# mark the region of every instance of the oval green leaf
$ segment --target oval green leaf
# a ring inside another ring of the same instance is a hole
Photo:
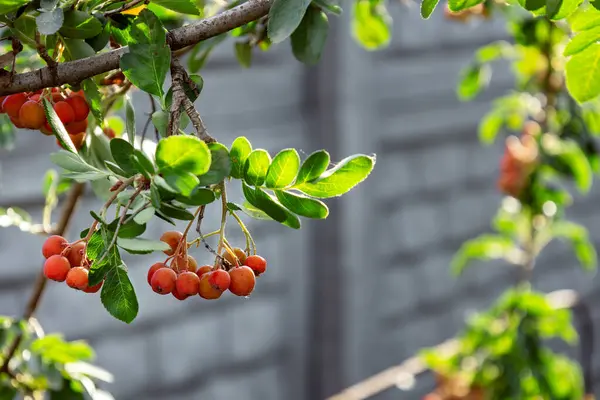
[[[134,176],[137,172],[135,163],[133,159],[134,153],[134,148],[130,143],[123,139],[115,138],[110,141],[110,148],[112,156],[115,161],[120,168],[127,174],[126,177]]]
[[[247,138],[243,137],[237,137],[233,142],[229,153],[231,162],[231,177],[238,179],[242,178],[244,165],[247,158],[252,151],[252,147],[250,143]]]
[[[223,145],[219,143],[212,143],[208,145],[211,155],[211,164],[208,172],[199,177],[199,186],[207,186],[219,183],[229,176],[231,171],[231,162],[228,149]]]
[[[594,99],[600,94],[600,43],[593,43],[583,50],[570,58],[566,65],[566,82],[567,88],[572,96],[576,100],[581,103]]]
[[[284,149],[277,154],[272,161],[268,169],[265,181],[265,185],[269,188],[284,188],[290,185],[294,182],[300,166],[300,158],[296,150],[291,148],[289,149]]]
[[[371,172],[375,164],[375,156],[359,155],[349,156],[343,160],[335,167],[325,172],[317,179],[311,182],[306,182],[295,186],[295,188],[308,195],[318,198],[328,198],[340,196],[346,193],[365,179]]]
[[[110,314],[121,321],[128,323],[132,322],[138,314],[139,307],[136,295],[133,286],[123,265],[112,268],[107,274],[101,292],[101,302]],[[137,240],[135,239],[127,239],[130,240]]]
[[[314,152],[303,162],[299,172],[296,179],[296,184],[307,182],[316,179],[327,170],[327,168],[330,162],[330,156],[328,152],[324,150],[320,150]]]
[[[275,191],[275,194],[280,203],[290,211],[298,215],[309,218],[318,219],[323,219],[327,218],[329,211],[327,206],[322,202],[316,199],[311,198],[304,195],[287,191]]]
[[[269,12],[267,31],[269,37],[273,43],[279,43],[288,38],[296,29],[300,24],[305,13],[311,2],[311,0],[274,0]]]
[[[280,204],[279,201],[259,188],[253,189],[245,183],[243,183],[243,194],[247,201],[253,206],[262,211],[272,219],[284,225],[298,230],[301,226],[300,221],[297,216],[293,214]]]
[[[157,147],[155,156],[156,162],[159,172],[163,173],[178,174],[190,173],[194,175],[200,175],[204,174],[209,170],[211,162],[211,155],[208,146],[202,141],[196,137],[188,135],[175,135],[160,140]]]
[[[271,162],[270,154],[265,149],[258,149],[253,151],[252,151],[246,160],[244,166],[244,179],[249,185],[258,186],[263,184]]]
[[[103,28],[99,20],[90,14],[77,10],[70,10],[64,13],[64,19],[63,24],[59,31],[61,35],[69,38],[80,39],[84,39],[91,38],[101,33]]]
[[[329,23],[327,15],[322,11],[315,7],[309,7],[299,26],[294,32],[291,37],[292,52],[297,60],[308,65],[314,65],[319,61],[327,40],[329,28]]]

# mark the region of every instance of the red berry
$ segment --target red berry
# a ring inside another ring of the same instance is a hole
[[[47,278],[55,281],[62,282],[65,280],[71,268],[71,267],[67,258],[59,255],[51,255],[46,261],[43,268],[44,274]]]
[[[64,249],[69,245],[68,241],[63,237],[58,235],[54,235],[47,238],[42,247],[42,253],[45,258],[48,258],[54,255],[60,255]]]
[[[181,301],[182,301],[188,298],[189,296],[185,294],[181,294],[177,289],[177,287],[176,285],[173,291],[172,290],[172,295],[177,299]]]
[[[73,95],[65,100],[72,108],[74,112],[75,121],[82,121],[86,119],[89,113],[89,107],[86,101],[83,97],[75,95],[74,97]]]
[[[191,256],[189,256],[189,255],[185,258],[179,256],[175,258],[173,263],[173,267],[176,271],[181,272],[186,271],[195,272],[197,268],[197,263],[195,259]]]
[[[151,285],[154,291],[162,295],[165,295],[170,293],[174,290],[177,277],[176,272],[169,268],[159,268],[154,274],[151,280]]]
[[[163,252],[167,255],[173,255],[178,246],[179,243],[183,237],[183,233],[176,231],[167,231],[161,236],[160,240],[168,244],[171,248],[170,250],[166,250]]]
[[[203,274],[200,278],[199,289],[199,294],[201,298],[208,299],[216,299],[222,296],[223,291],[219,290],[220,289],[214,287],[209,281],[210,276],[213,272]]]
[[[88,288],[88,273],[89,273],[87,269],[83,267],[75,267],[71,268],[66,277],[66,282],[69,287],[80,290],[84,290]]]
[[[38,129],[43,126],[46,120],[45,112],[41,104],[37,103],[39,102],[29,100],[24,103],[20,109],[19,114],[19,120],[24,127],[30,129]]]
[[[0,114],[5,113],[3,109],[2,104],[4,100],[7,96],[0,96]]]
[[[69,135],[69,136],[76,150],[80,150],[83,145],[85,141],[86,136],[86,132],[82,132],[80,133],[72,135]],[[63,148],[63,147],[59,140],[57,138],[56,142],[59,147]]]
[[[153,264],[148,271],[147,278],[148,284],[151,285],[151,281],[152,277],[157,270],[161,268],[165,268],[166,266],[164,263],[160,262]]]
[[[61,93],[57,92],[53,92],[51,96],[52,96],[52,101],[55,103],[63,101],[65,101],[65,98]]]
[[[196,274],[200,277],[205,274],[212,271],[213,269],[213,267],[209,265],[205,265],[197,269]]]
[[[77,267],[82,266],[83,262],[85,258],[85,252],[86,244],[83,242],[78,242],[71,246],[67,254],[67,257],[72,267]]]
[[[176,289],[179,294],[189,296],[195,295],[199,293],[200,278],[193,272],[186,271],[182,273],[177,277],[176,282]]]
[[[80,121],[75,121],[65,126],[66,129],[69,134],[74,135],[86,131],[88,126],[88,122],[87,120],[84,120]]]
[[[22,129],[26,127],[21,123],[21,122],[17,116],[16,118],[11,116],[9,118],[10,120],[16,128]]]
[[[214,271],[213,271],[208,274],[208,282],[215,288],[221,291],[224,291],[228,289],[230,285],[230,276],[225,270],[219,269]]]
[[[262,257],[257,255],[253,255],[246,258],[245,265],[247,266],[253,270],[256,276],[258,276],[263,273],[265,272],[267,265],[267,261]]]
[[[103,281],[93,286],[88,286],[84,289],[84,292],[89,293],[95,293],[99,291],[103,284]]]
[[[39,102],[40,98],[41,100],[41,95],[39,94],[31,94],[33,95],[29,96],[29,101],[32,101]]]
[[[27,96],[23,93],[19,93],[10,95],[5,98],[2,104],[3,113],[4,112],[13,118],[18,118],[19,114],[19,111],[23,104],[27,101]]]
[[[45,121],[43,125],[39,130],[44,134],[48,136],[52,136],[54,134],[52,128],[48,122],[49,121]]]
[[[243,265],[245,260],[247,256],[245,252],[240,248],[234,248],[233,251],[235,255],[235,259],[229,252],[225,251],[223,252],[222,256],[233,266]]]
[[[248,296],[253,290],[255,286],[256,281],[254,271],[250,268],[246,266],[239,267],[235,267],[228,271],[231,279],[229,290],[234,294],[238,296]]]
[[[74,121],[75,115],[73,109],[69,104],[64,101],[59,101],[54,104],[54,109],[62,123],[66,125]]]

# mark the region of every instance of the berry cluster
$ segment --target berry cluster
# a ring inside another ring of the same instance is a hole
[[[500,176],[497,184],[499,189],[504,193],[517,198],[521,195],[526,186],[538,160],[539,152],[536,137],[541,131],[537,123],[531,121],[526,125],[520,138],[515,136],[509,136],[506,141],[505,151],[501,160],[500,167]]]
[[[55,235],[49,237],[44,243],[42,247],[42,253],[46,259],[43,269],[44,275],[49,279],[59,282],[66,282],[69,287],[89,293],[95,293],[99,291],[102,285],[102,282],[94,286],[88,286],[88,274],[91,263],[86,256],[86,244],[82,241],[78,241],[71,244],[62,236]]]
[[[82,91],[77,92],[52,88],[51,90],[21,93],[0,97],[0,113],[6,113],[16,128],[38,130],[45,135],[49,136],[53,134],[52,129],[46,118],[42,102],[43,97],[47,99],[53,104],[54,110],[64,125],[75,147],[79,150],[84,142],[88,124],[87,119],[89,112],[89,107]],[[60,145],[57,139],[57,144]]]
[[[147,278],[149,284],[156,293],[163,295],[171,293],[176,299],[183,300],[196,294],[205,299],[217,299],[227,290],[238,296],[248,296],[254,289],[256,282],[256,277],[265,272],[267,263],[263,257],[256,255],[247,255],[242,249],[237,248],[224,252],[215,266],[205,265],[198,268],[195,259],[187,254],[188,243],[182,233],[175,231],[167,231],[159,238],[171,247],[164,252],[168,257],[166,261],[153,264],[149,269]]]

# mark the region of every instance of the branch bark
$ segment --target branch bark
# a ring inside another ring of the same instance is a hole
[[[46,67],[29,72],[14,75],[10,81],[0,87],[0,96],[27,91],[34,91],[48,87],[58,86],[69,83],[76,84],[90,77],[115,69],[119,68],[120,57],[129,51],[127,46],[109,52],[81,59],[59,64],[52,70]],[[271,4],[271,0],[249,0],[249,1],[217,15],[170,31],[167,36],[167,43],[173,51],[178,50],[224,33],[267,15]]]

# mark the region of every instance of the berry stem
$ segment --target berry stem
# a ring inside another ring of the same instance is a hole
[[[222,208],[221,219],[219,243],[218,242],[217,252],[218,256],[215,260],[215,265],[218,265],[219,258],[223,247],[225,237],[224,236],[227,217],[227,203],[226,188],[224,182],[218,184],[221,189],[221,198]]]
[[[65,204],[63,210],[62,214],[56,229],[52,234],[63,236],[66,232],[73,216],[78,203],[84,192],[85,187],[85,183],[76,183],[71,188]],[[33,292],[28,302],[22,320],[29,320],[35,312],[40,302],[43,293],[45,289],[47,280],[42,271],[35,282]],[[4,362],[0,368],[0,372],[9,373],[9,364],[23,338],[21,334],[13,340],[4,357]]]
[[[253,254],[256,254],[256,245],[249,231],[241,219],[234,211],[230,211],[230,213],[234,218],[236,220],[245,236],[246,240],[246,253],[250,253],[252,247]]]
[[[182,238],[179,242],[177,247],[173,254],[168,258],[166,259],[175,258],[182,251],[183,247],[185,247],[185,252],[187,252],[188,245],[187,240],[187,235],[193,223],[203,208],[205,206],[201,206],[195,211],[194,216],[194,218],[192,218],[186,227],[185,232],[184,230]],[[184,242],[187,246],[183,246]]]
[[[203,240],[200,237],[195,239],[190,242],[188,242],[188,248],[192,247],[194,244],[198,247],[200,242]],[[214,231],[203,235],[203,238],[207,238],[218,234],[220,233],[220,230],[216,230]]]

